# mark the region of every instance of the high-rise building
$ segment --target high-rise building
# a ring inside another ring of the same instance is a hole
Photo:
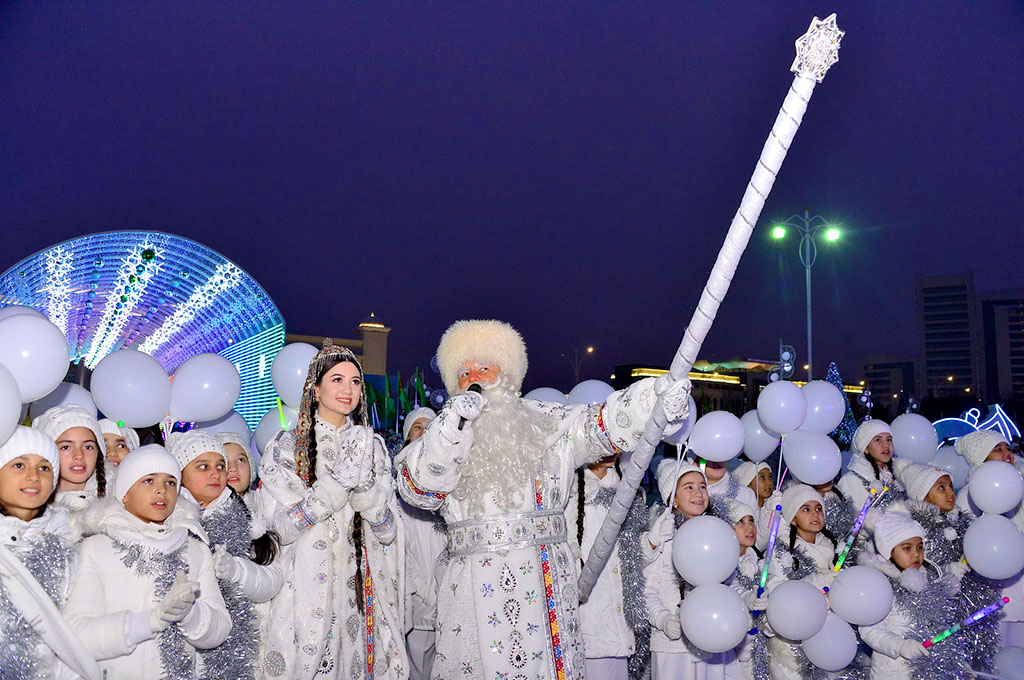
[[[919,338],[919,354],[921,369],[918,379],[918,393],[938,396],[960,393],[985,395],[983,369],[982,333],[972,271],[960,274],[941,276],[916,276],[917,319]]]
[[[1024,400],[1024,289],[1018,288],[980,295],[981,319],[984,339],[985,393],[988,403],[997,403],[1009,400]]]
[[[919,400],[923,394],[918,392],[916,359],[913,355],[895,354],[866,355],[863,359],[863,377],[873,396],[873,401],[894,413],[906,406],[911,395]]]

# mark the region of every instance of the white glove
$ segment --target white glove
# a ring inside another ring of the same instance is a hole
[[[667,638],[671,640],[679,640],[682,636],[682,628],[680,620],[676,617],[670,615],[664,626],[664,632]]]
[[[927,655],[930,653],[928,649],[924,648],[921,642],[910,638],[899,641],[898,654],[906,660],[913,660]]]
[[[762,612],[766,611],[768,600],[767,592],[758,597],[756,590],[751,590],[744,596],[744,600],[749,610]]]
[[[648,533],[648,540],[651,546],[656,549],[674,537],[675,527],[674,517],[671,509],[667,509],[656,519],[654,524]]]
[[[463,418],[468,421],[474,420],[481,413],[484,403],[483,395],[473,392],[465,392],[452,397],[449,401],[447,407],[459,418]],[[461,421],[456,420],[456,423]]]
[[[687,378],[678,381],[674,381],[666,374],[658,378],[655,383],[655,393],[662,396],[662,405],[667,421],[671,423],[687,418],[689,414],[689,399],[691,391],[691,381]]]
[[[199,581],[187,581],[183,571],[179,571],[172,585],[160,602],[150,613],[150,629],[155,633],[163,631],[173,623],[180,622],[185,619],[192,607],[199,592],[200,586]]]
[[[237,561],[235,557],[228,553],[225,545],[221,544],[214,547],[213,558],[216,577],[221,581],[238,582],[242,577],[244,572],[242,567]]]
[[[947,565],[946,570],[958,583],[970,570],[969,565],[961,561],[962,562],[954,562]]]

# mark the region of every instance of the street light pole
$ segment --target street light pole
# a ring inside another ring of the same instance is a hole
[[[585,351],[581,351],[578,347],[574,347],[572,356],[565,354],[562,355],[567,358],[573,367],[574,371],[574,386],[579,383],[582,361],[585,356],[594,352],[594,346],[587,346]]]
[[[822,217],[818,215],[810,216],[809,209],[806,205],[803,215],[794,215],[773,228],[772,236],[777,240],[784,238],[787,227],[795,229],[800,235],[799,254],[801,263],[805,269],[806,308],[807,348],[807,382],[811,381],[813,373],[812,313],[812,294],[811,271],[817,255],[817,248],[814,238],[819,231],[825,228],[825,237],[829,242],[838,240],[841,231]]]

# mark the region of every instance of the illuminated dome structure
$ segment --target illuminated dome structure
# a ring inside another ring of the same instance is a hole
[[[151,231],[120,231],[93,234],[66,241],[27,257],[0,275],[0,307],[15,304],[33,307],[45,315],[67,335],[72,362],[93,369],[109,352],[132,347],[154,356],[171,376],[187,358],[203,352],[219,353],[237,365],[242,379],[242,396],[235,408],[254,427],[260,416],[275,404],[275,394],[270,378],[270,363],[285,342],[284,318],[266,291],[246,272],[219,253],[195,241],[170,234]]]

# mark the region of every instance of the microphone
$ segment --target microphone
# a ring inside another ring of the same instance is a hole
[[[478,383],[473,383],[468,387],[467,391],[474,392],[478,394],[482,394],[482,389]],[[460,417],[460,421],[458,426],[458,430],[462,431],[463,427],[466,422],[466,417]]]

